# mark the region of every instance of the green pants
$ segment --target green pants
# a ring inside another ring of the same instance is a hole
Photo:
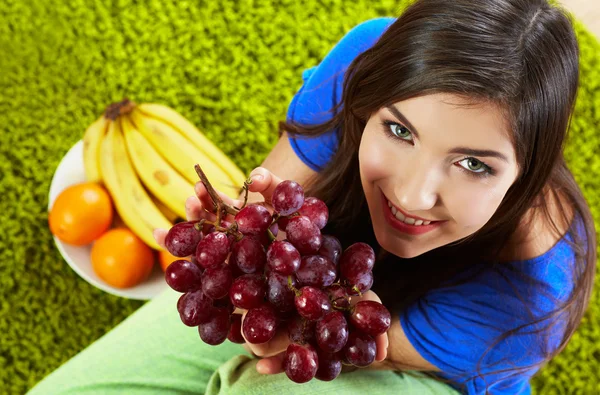
[[[146,304],[111,331],[60,367],[35,386],[28,394],[33,395],[72,394],[96,394],[100,395],[123,394],[238,394],[319,394],[328,393],[372,395],[393,393],[426,395],[435,394],[458,394],[447,385],[423,376],[403,374],[389,371],[361,370],[342,374],[332,382],[324,382],[314,379],[304,384],[297,384],[289,380],[284,373],[276,375],[262,375],[257,373],[255,367],[257,361],[239,345],[226,341],[218,346],[208,346],[200,340],[197,329],[182,325],[175,305],[180,294],[169,289]]]

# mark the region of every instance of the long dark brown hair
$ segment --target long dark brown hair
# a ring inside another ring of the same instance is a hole
[[[551,313],[530,323],[539,323],[560,316],[565,328],[559,347],[545,350],[546,362],[563,350],[579,324],[588,305],[593,285],[596,260],[596,238],[592,216],[585,199],[564,160],[563,149],[576,98],[579,79],[579,48],[569,14],[544,0],[417,0],[387,29],[375,44],[357,57],[345,72],[342,99],[333,110],[331,120],[318,126],[280,122],[280,128],[292,134],[315,136],[335,130],[339,141],[338,149],[328,165],[310,182],[307,194],[323,199],[330,208],[330,221],[325,231],[337,235],[345,246],[357,241],[366,241],[377,249],[374,290],[392,311],[404,308],[433,289],[447,285],[448,281],[476,266],[482,266],[482,270],[506,270],[506,263],[497,258],[511,237],[527,218],[543,217],[557,236],[563,236],[557,224],[574,224],[573,215],[581,220],[580,232],[569,229],[576,260],[572,266],[573,290],[568,300]],[[359,173],[358,150],[361,135],[370,116],[385,106],[414,97],[435,93],[450,93],[468,99],[473,103],[492,103],[502,110],[510,129],[520,173],[494,215],[482,229],[459,242],[438,248],[399,264],[402,259],[380,251],[373,232]],[[561,218],[551,218],[549,203],[551,197],[560,205]],[[532,277],[529,282],[533,292],[544,292]],[[521,327],[501,335],[496,344],[519,331]]]

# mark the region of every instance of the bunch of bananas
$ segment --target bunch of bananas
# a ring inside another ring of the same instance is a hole
[[[111,196],[117,211],[124,224],[149,246],[155,249],[161,249],[152,236],[154,228],[169,228],[180,218],[185,218],[185,200],[194,193],[194,185],[199,179],[193,166],[199,164],[216,189],[231,197],[237,197],[245,179],[243,172],[216,146],[186,118],[168,106],[154,103],[136,104],[126,99],[121,102],[110,105],[102,116],[86,129],[83,139],[83,159],[87,181],[104,184]]]

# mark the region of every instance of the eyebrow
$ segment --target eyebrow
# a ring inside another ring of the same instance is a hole
[[[456,147],[449,151],[449,153],[456,154],[462,154],[474,156],[487,157],[494,157],[499,159],[507,163],[509,162],[508,158],[503,154],[497,151],[489,150],[484,150],[474,149],[466,147]],[[419,134],[417,130],[403,114],[395,107],[395,106],[391,105],[386,107],[391,113],[407,127],[408,127],[413,134],[419,139]]]

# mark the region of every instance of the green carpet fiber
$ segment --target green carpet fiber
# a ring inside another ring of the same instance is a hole
[[[140,307],[143,303],[113,296],[91,286],[70,269],[56,249],[47,227],[47,198],[51,177],[61,158],[109,103],[128,97],[137,102],[154,101],[171,105],[193,121],[246,171],[259,164],[276,140],[276,122],[284,117],[288,103],[301,82],[301,71],[318,63],[337,40],[357,23],[378,16],[397,16],[408,2],[400,0],[289,0],[195,1],[75,0],[67,2],[36,0],[3,0],[0,11],[0,394],[22,393]],[[597,126],[600,122],[600,44],[579,23],[576,30],[582,47],[581,86],[567,151],[568,161],[594,212],[596,224],[600,224],[600,156],[600,136]],[[600,393],[600,300],[596,292],[585,320],[566,350],[534,379],[536,393]]]

